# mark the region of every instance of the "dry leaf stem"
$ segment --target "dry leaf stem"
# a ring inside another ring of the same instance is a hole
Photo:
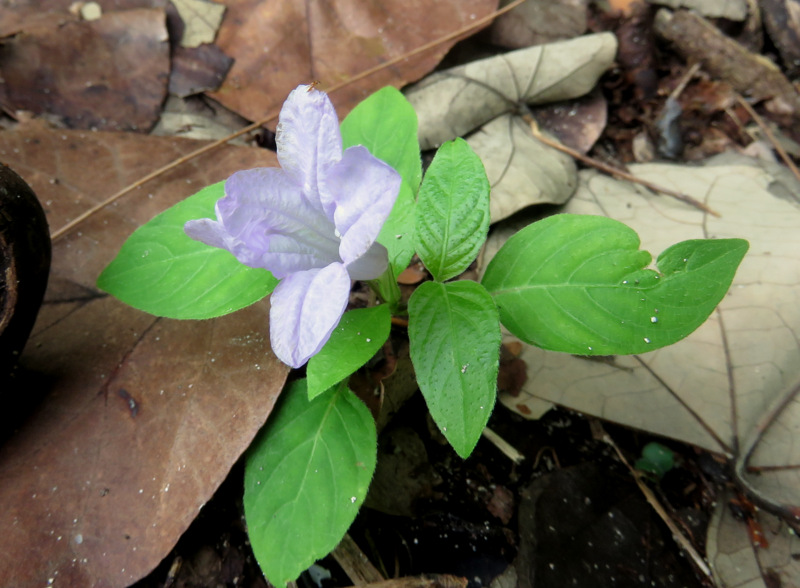
[[[271,112],[263,118],[223,138],[208,144],[188,154],[178,158],[169,164],[157,169],[122,189],[80,215],[52,233],[51,240],[55,242],[81,223],[93,215],[135,189],[158,177],[180,165],[216,149],[232,140],[257,129],[277,118],[280,111]],[[486,25],[499,16],[514,9],[526,0],[514,0],[508,5],[497,10],[485,17],[477,20],[458,30],[366,70],[332,86],[327,90],[329,94],[378,72],[430,50],[442,44],[466,35]]]
[[[530,114],[523,114],[522,118],[529,124],[533,136],[544,144],[570,156],[585,164],[617,178],[641,185],[654,192],[663,194],[674,198],[719,218],[720,214],[696,199],[688,195],[668,189],[638,177],[593,158],[582,154],[575,150],[545,136],[539,129],[538,124]]]

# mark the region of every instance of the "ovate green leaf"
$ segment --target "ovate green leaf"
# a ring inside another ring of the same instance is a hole
[[[131,306],[158,316],[180,319],[204,319],[224,315],[248,306],[271,293],[278,282],[268,271],[244,266],[227,251],[209,246],[188,237],[183,228],[186,221],[201,218],[215,218],[214,205],[224,194],[224,181],[207,187],[160,214],[134,232],[123,245],[116,258],[103,271],[98,278],[97,286]]]
[[[490,296],[480,284],[469,280],[446,283],[426,282],[416,289],[408,303],[410,353],[419,385],[434,420],[459,455],[465,458],[472,452],[488,420],[495,402],[501,336],[497,310]]]
[[[489,224],[489,183],[482,163],[465,141],[457,139],[441,146],[426,173],[419,192],[416,211],[416,247],[419,257],[437,281],[445,281],[463,272],[475,258],[486,237]]]
[[[351,310],[345,313],[326,344],[318,353],[309,360],[307,368],[308,392],[311,399],[346,378],[370,360],[388,338],[391,325],[391,315],[387,303],[374,307]]]
[[[639,250],[639,236],[624,224],[606,217],[563,214],[552,216],[528,226],[510,238],[489,264],[482,282],[497,303],[502,323],[520,339],[543,348],[582,355],[635,354],[653,350],[674,343],[690,334],[705,321],[728,290],[737,268],[748,248],[748,243],[742,239],[691,240],[669,247],[657,260],[658,272],[647,268],[651,260],[650,254]]]
[[[276,586],[284,586],[312,564],[336,547],[354,519],[365,497],[375,467],[376,453],[376,429],[369,409],[344,386],[338,386],[309,401],[305,379],[292,384],[284,393],[285,397],[247,453],[245,468],[244,508],[249,537],[256,558],[266,577]]]
[[[413,108],[399,91],[392,87],[385,87],[358,104],[341,123],[341,129],[344,148],[362,144],[376,157],[393,167],[402,177],[401,189],[394,207],[377,240],[388,249],[390,262],[395,275],[407,267],[414,253],[414,214],[415,200],[422,175],[421,161],[417,131],[417,115]]]

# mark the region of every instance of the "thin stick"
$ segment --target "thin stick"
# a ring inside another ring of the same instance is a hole
[[[112,195],[100,203],[94,206],[52,233],[51,240],[55,242],[85,220],[135,189],[160,176],[174,168],[215,149],[242,135],[252,131],[272,121],[278,117],[279,111],[272,111],[265,117],[223,138],[176,159],[169,164],[157,169]],[[514,9],[526,0],[515,0],[508,5],[483,18],[477,20],[469,25],[438,39],[423,45],[383,63],[363,71],[348,79],[334,85],[327,90],[329,94],[392,66],[402,61],[410,59],[433,48],[469,33],[487,24],[499,16]]]
[[[543,143],[576,159],[585,164],[600,170],[614,177],[641,185],[651,190],[674,198],[719,218],[721,215],[703,203],[688,195],[665,188],[595,159],[584,155],[556,141],[550,139],[542,134],[535,119],[529,114],[523,114],[522,118],[529,124],[533,135]]]
[[[738,103],[743,106],[748,113],[761,129],[779,155],[798,181],[800,181],[800,172],[789,155],[764,120],[740,94],[736,93],[735,96]]]
[[[525,460],[524,454],[522,454],[508,442],[487,426],[482,432],[482,436],[492,443],[505,455],[515,463],[518,464]]]
[[[613,448],[621,462],[627,467],[634,479],[637,485],[647,501],[667,526],[673,535],[674,539],[680,546],[691,558],[700,571],[712,580],[712,574],[710,569],[704,558],[698,553],[691,542],[683,534],[681,530],[672,519],[658,500],[652,491],[641,479],[641,475],[629,463],[608,433],[603,431],[601,439]]]

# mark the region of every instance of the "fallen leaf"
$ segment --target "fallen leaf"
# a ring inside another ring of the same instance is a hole
[[[587,0],[528,0],[519,6],[496,19],[490,28],[489,36],[492,43],[506,48],[517,49],[577,37],[586,32],[587,26]]]
[[[170,94],[181,97],[197,94],[209,90],[216,90],[222,83],[233,62],[231,58],[226,55],[215,45],[208,44],[190,49],[179,46],[173,48],[172,55],[172,68],[169,80],[169,90]]]
[[[171,0],[177,10],[184,24],[184,29],[180,41],[180,46],[186,48],[195,48],[205,43],[213,43],[225,11],[225,6],[208,0]]]
[[[800,307],[795,303],[800,273],[800,220],[797,182],[779,166],[761,167],[743,158],[714,160],[703,167],[656,164],[630,166],[633,173],[652,182],[696,197],[722,215],[717,219],[668,197],[652,195],[623,182],[588,171],[581,173],[578,192],[562,211],[583,214],[604,214],[632,226],[642,238],[643,247],[656,255],[672,244],[685,239],[739,237],[750,240],[750,250],[739,269],[730,292],[709,320],[688,338],[672,346],[638,356],[616,357],[606,363],[526,346],[521,356],[528,366],[528,379],[518,397],[501,396],[501,401],[514,411],[521,404],[534,414],[541,401],[552,402],[594,416],[693,444],[724,455],[737,466],[741,483],[771,503],[788,510],[800,505],[800,449],[792,438],[800,420],[797,382],[800,378]],[[491,248],[496,249],[503,236],[496,236]]]
[[[588,95],[569,101],[533,107],[531,111],[540,128],[551,133],[563,144],[583,154],[588,153],[602,134],[606,127],[607,117],[607,102],[598,88]]]
[[[95,21],[71,22],[62,25],[28,28],[24,35],[15,36],[0,47],[0,104],[9,112],[20,110],[59,115],[72,128],[146,131],[156,122],[166,91],[169,68],[169,50],[164,10],[158,9],[140,9],[136,10],[112,12]]]
[[[406,95],[418,114],[420,142],[422,150],[433,148],[455,137],[463,136],[501,114],[513,110],[518,103],[537,104],[573,98],[584,95],[592,89],[601,75],[613,62],[617,47],[616,39],[612,33],[601,33],[546,45],[519,50],[436,73],[408,89]]]
[[[15,586],[127,586],[152,570],[179,538],[263,424],[289,371],[268,349],[268,305],[262,302],[232,315],[208,321],[170,321],[138,312],[96,290],[93,282],[130,232],[156,213],[207,184],[219,181],[239,168],[276,164],[272,152],[229,146],[166,174],[159,182],[136,191],[96,215],[54,244],[53,271],[44,306],[22,358],[13,404],[4,407],[2,432],[13,434],[0,449],[0,526],[5,530],[0,540],[0,577],[13,580]],[[140,176],[199,146],[195,141],[131,134],[54,131],[35,123],[0,133],[0,155],[23,175],[40,197],[53,229]]]
[[[797,588],[800,575],[800,562],[795,554],[800,553],[800,540],[790,526],[776,517],[760,510],[757,515],[769,547],[764,549],[756,547],[743,529],[745,523],[734,516],[729,505],[730,493],[726,493],[718,501],[710,522],[706,545],[708,559],[718,585],[722,588]]]
[[[388,1],[377,4],[354,1],[338,2],[319,0],[303,3],[286,2],[277,4],[255,0],[231,0],[216,42],[221,49],[236,60],[223,86],[210,96],[248,119],[255,120],[278,108],[289,92],[299,84],[319,80],[323,89],[453,32],[486,15],[496,8],[498,0],[445,0],[432,3],[419,0]],[[401,86],[418,79],[431,70],[453,45],[454,40],[348,86],[332,95],[339,115],[343,116],[370,93],[386,85]]]
[[[503,219],[528,206],[536,204],[563,204],[574,192],[577,185],[577,170],[573,158],[544,144],[533,136],[528,125],[520,117],[505,114],[488,123],[467,139],[469,144],[482,161],[491,185],[490,218],[493,223]]]

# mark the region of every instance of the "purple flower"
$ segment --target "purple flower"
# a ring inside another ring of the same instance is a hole
[[[378,278],[388,267],[387,251],[376,239],[395,202],[401,183],[399,173],[358,145],[343,151],[338,119],[328,96],[307,86],[298,86],[288,97],[282,108],[277,129],[277,153],[281,168],[259,168],[235,173],[225,182],[225,196],[216,203],[216,220],[204,219],[186,222],[185,231],[192,238],[229,251],[244,265],[269,270],[280,282],[272,293],[270,316],[272,349],[281,360],[293,367],[300,367],[322,348],[339,322],[348,302],[352,280],[366,280]]]

